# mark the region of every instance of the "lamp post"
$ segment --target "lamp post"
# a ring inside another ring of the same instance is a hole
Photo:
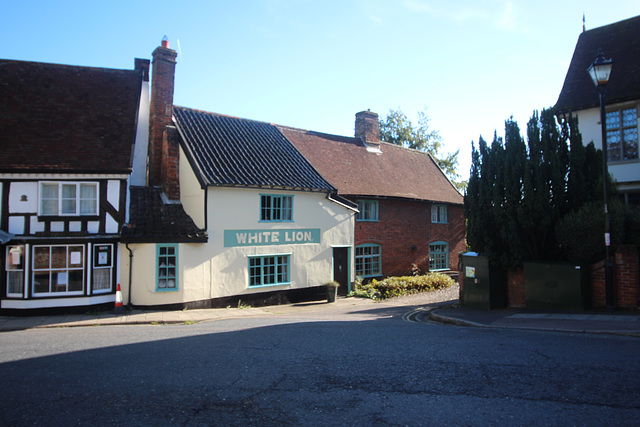
[[[603,179],[605,222],[605,232],[604,236],[606,253],[605,268],[605,284],[606,304],[607,310],[613,311],[615,307],[614,288],[614,273],[610,250],[610,228],[609,203],[608,156],[606,129],[605,100],[605,87],[609,80],[612,69],[613,59],[605,59],[603,52],[600,48],[596,58],[587,70],[599,92],[601,129],[602,137],[603,167]]]

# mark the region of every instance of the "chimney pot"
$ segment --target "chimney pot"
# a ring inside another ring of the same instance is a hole
[[[161,46],[165,48],[169,48],[169,40],[166,35],[164,35],[161,41]]]

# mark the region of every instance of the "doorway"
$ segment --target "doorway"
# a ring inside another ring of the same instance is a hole
[[[347,295],[351,291],[348,271],[349,263],[349,247],[333,247],[333,280],[339,283],[338,294],[341,295]]]

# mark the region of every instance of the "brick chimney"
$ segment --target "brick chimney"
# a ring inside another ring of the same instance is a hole
[[[380,142],[379,131],[379,119],[378,114],[368,110],[356,113],[355,128],[355,138],[363,138],[365,142]]]
[[[161,46],[157,47],[152,54],[152,68],[150,109],[148,182],[149,186],[161,186],[169,198],[173,200],[179,200],[179,185],[177,173],[168,175],[164,173],[163,163],[175,165],[176,171],[179,160],[179,150],[171,149],[163,149],[165,128],[172,123],[172,115],[176,58],[177,52],[169,48],[169,42],[166,36],[162,38]],[[163,150],[165,155],[175,158],[163,159]],[[178,191],[167,191],[168,188],[178,189]]]

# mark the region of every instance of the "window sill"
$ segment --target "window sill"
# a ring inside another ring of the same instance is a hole
[[[291,284],[291,282],[287,282],[283,283],[272,284],[262,285],[254,285],[252,286],[250,285],[249,284],[248,289],[254,289],[265,288],[281,286],[290,286]]]
[[[62,216],[58,215],[44,215],[38,214],[37,217],[39,221],[52,221],[77,220],[97,221],[101,218],[97,215],[66,215]]]

